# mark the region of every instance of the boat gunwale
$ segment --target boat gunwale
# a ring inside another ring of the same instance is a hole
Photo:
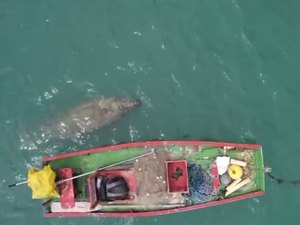
[[[44,163],[50,161],[66,158],[93,153],[100,152],[115,150],[119,150],[128,148],[133,147],[157,146],[162,145],[196,145],[200,146],[201,145],[206,146],[204,145],[219,147],[226,146],[230,147],[245,148],[249,148],[253,149],[258,150],[262,148],[262,146],[257,144],[244,144],[238,143],[220,142],[198,141],[183,141],[167,140],[163,140],[161,141],[150,141],[132,142],[113,145],[109,145],[100,147],[92,148],[84,150],[80,150],[75,152],[66,153],[53,156],[47,156],[42,158],[42,162]]]

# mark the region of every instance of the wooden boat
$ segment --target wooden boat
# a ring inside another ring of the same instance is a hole
[[[256,196],[263,195],[265,187],[262,146],[253,144],[242,144],[215,142],[193,141],[147,141],[115,145],[85,150],[43,158],[43,166],[50,165],[55,172],[59,180],[64,179],[56,183],[61,198],[54,198],[45,205],[45,216],[149,216],[180,212],[228,203]]]

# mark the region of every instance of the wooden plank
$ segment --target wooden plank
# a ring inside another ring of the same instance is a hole
[[[76,202],[74,207],[66,209],[62,208],[59,202],[52,202],[51,205],[51,213],[67,213],[74,212],[78,213],[89,212],[93,212],[101,210],[108,211],[124,211],[124,212],[133,210],[135,211],[152,210],[156,210],[169,209],[182,207],[186,206],[183,204],[174,204],[154,205],[124,205],[120,204],[112,205],[98,205],[94,208],[91,211],[90,206],[92,205],[88,202]]]
[[[229,191],[241,181],[241,177],[240,179],[233,181],[230,185],[226,187],[226,190]]]
[[[231,159],[230,162],[230,164],[238,165],[242,167],[246,167],[247,163],[243,161],[234,159]]]
[[[102,206],[98,205],[92,210],[90,209],[91,205],[90,202],[75,202],[75,203],[74,207],[70,208],[62,208],[60,202],[52,202],[51,205],[51,212],[89,212],[97,210],[99,210],[101,207]]]
[[[227,196],[234,192],[235,191],[236,191],[241,188],[247,184],[251,182],[250,178],[248,178],[242,181],[236,185],[229,191],[226,192],[225,196]]]

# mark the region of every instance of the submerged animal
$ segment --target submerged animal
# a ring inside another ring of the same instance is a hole
[[[78,137],[83,134],[91,132],[108,125],[122,118],[126,114],[132,110],[140,106],[141,101],[136,99],[126,98],[109,97],[105,98],[96,99],[86,102],[85,102],[70,110],[61,118],[56,120],[50,125],[41,127],[42,135],[44,136],[58,138],[69,138]]]

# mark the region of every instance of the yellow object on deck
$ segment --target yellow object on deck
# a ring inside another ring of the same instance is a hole
[[[243,168],[242,170],[241,166],[237,165],[231,165],[228,170],[228,173],[231,178],[235,180],[240,179],[243,175]]]
[[[32,197],[33,199],[46,198],[58,198],[59,196],[58,192],[57,192],[55,180],[56,176],[55,172],[51,169],[50,165],[46,166],[44,166],[44,168],[40,170],[33,168],[31,168],[28,172],[28,185],[32,190]]]

